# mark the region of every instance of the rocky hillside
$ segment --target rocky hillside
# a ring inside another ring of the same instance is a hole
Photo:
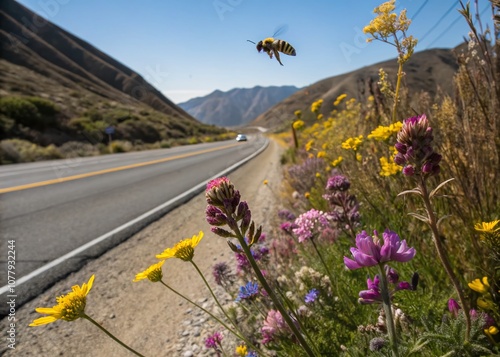
[[[301,89],[256,118],[251,124],[270,128],[282,125],[285,121],[290,120],[296,110],[309,110],[311,103],[319,99],[323,99],[322,112],[326,115],[333,110],[333,103],[338,96],[344,93],[361,101],[370,95],[370,90],[379,79],[379,69],[383,68],[389,75],[389,80],[394,83],[398,65],[396,59],[387,61],[364,67],[360,69],[344,74],[327,78]],[[432,49],[415,53],[404,68],[406,74],[404,80],[410,94],[422,91],[428,92],[432,96],[439,92],[451,94],[453,90],[453,78],[458,66],[452,49]]]
[[[60,146],[70,142],[84,142],[93,144],[106,143],[108,137],[103,130],[111,125],[114,129],[113,139],[123,140],[134,144],[163,142],[167,146],[171,140],[184,139],[195,136],[212,135],[222,133],[223,129],[205,125],[199,122],[163,95],[136,72],[81,39],[37,15],[13,0],[3,0],[0,4],[0,109],[0,140],[12,139],[8,150],[19,150],[11,145],[26,141],[42,146],[52,144]]]
[[[204,123],[227,127],[244,125],[254,119],[259,115],[299,90],[299,88],[292,86],[277,86],[265,87],[258,86],[251,88],[236,88],[226,92],[217,90],[206,96],[192,99],[178,105],[197,119]]]

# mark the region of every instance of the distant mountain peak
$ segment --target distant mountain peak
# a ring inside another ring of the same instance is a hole
[[[198,120],[204,123],[227,127],[244,125],[254,119],[259,115],[299,90],[299,88],[290,85],[286,86],[274,86],[264,87],[259,85],[251,88],[234,88],[224,92],[220,90],[216,90],[206,96],[194,98],[178,105]]]

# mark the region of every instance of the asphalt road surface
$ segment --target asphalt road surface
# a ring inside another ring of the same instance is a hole
[[[248,142],[228,141],[187,146],[158,150],[110,155],[105,156],[0,166],[0,226],[1,248],[0,265],[2,269],[0,276],[0,287],[7,285],[7,246],[9,241],[15,241],[15,276],[17,280],[52,261],[130,221],[216,175],[220,172],[256,152],[266,144],[266,139],[258,135],[251,135]],[[82,264],[85,260],[102,253],[103,246],[96,250],[90,249],[66,263],[66,267],[55,275],[62,276],[74,267]],[[48,285],[39,282],[34,285]],[[46,275],[44,280],[51,280]],[[129,235],[135,232],[125,232]]]

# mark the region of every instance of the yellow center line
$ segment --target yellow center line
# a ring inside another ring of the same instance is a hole
[[[144,162],[122,166],[81,174],[55,179],[43,181],[22,185],[0,189],[0,194],[28,189],[38,187],[59,183],[90,177],[115,172],[145,166],[161,163],[169,161],[188,157],[211,152],[225,149],[239,145],[239,144],[232,144],[220,147],[198,151],[193,153],[188,153],[170,157]]]

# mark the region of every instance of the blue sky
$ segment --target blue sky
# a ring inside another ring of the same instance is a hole
[[[225,91],[235,88],[249,88],[255,86],[285,85],[306,86],[328,77],[352,71],[361,67],[395,57],[396,53],[393,47],[379,42],[366,43],[361,29],[374,17],[373,10],[381,1],[366,0],[352,1],[311,0],[134,0],[17,0],[22,4],[59,26],[88,42],[138,72],[174,102],[179,103],[194,97],[203,96],[217,89]],[[398,11],[404,8],[413,20],[409,33],[420,39],[416,51],[432,48],[450,48],[459,44],[468,33],[466,22],[458,15],[459,2],[454,0],[400,0],[396,2]],[[247,39],[257,42],[266,37],[272,36],[275,30],[283,24],[288,30],[278,37],[291,43],[297,51],[297,57],[282,55],[283,67],[260,52]],[[478,0],[480,12],[486,24],[491,16],[487,0]]]

